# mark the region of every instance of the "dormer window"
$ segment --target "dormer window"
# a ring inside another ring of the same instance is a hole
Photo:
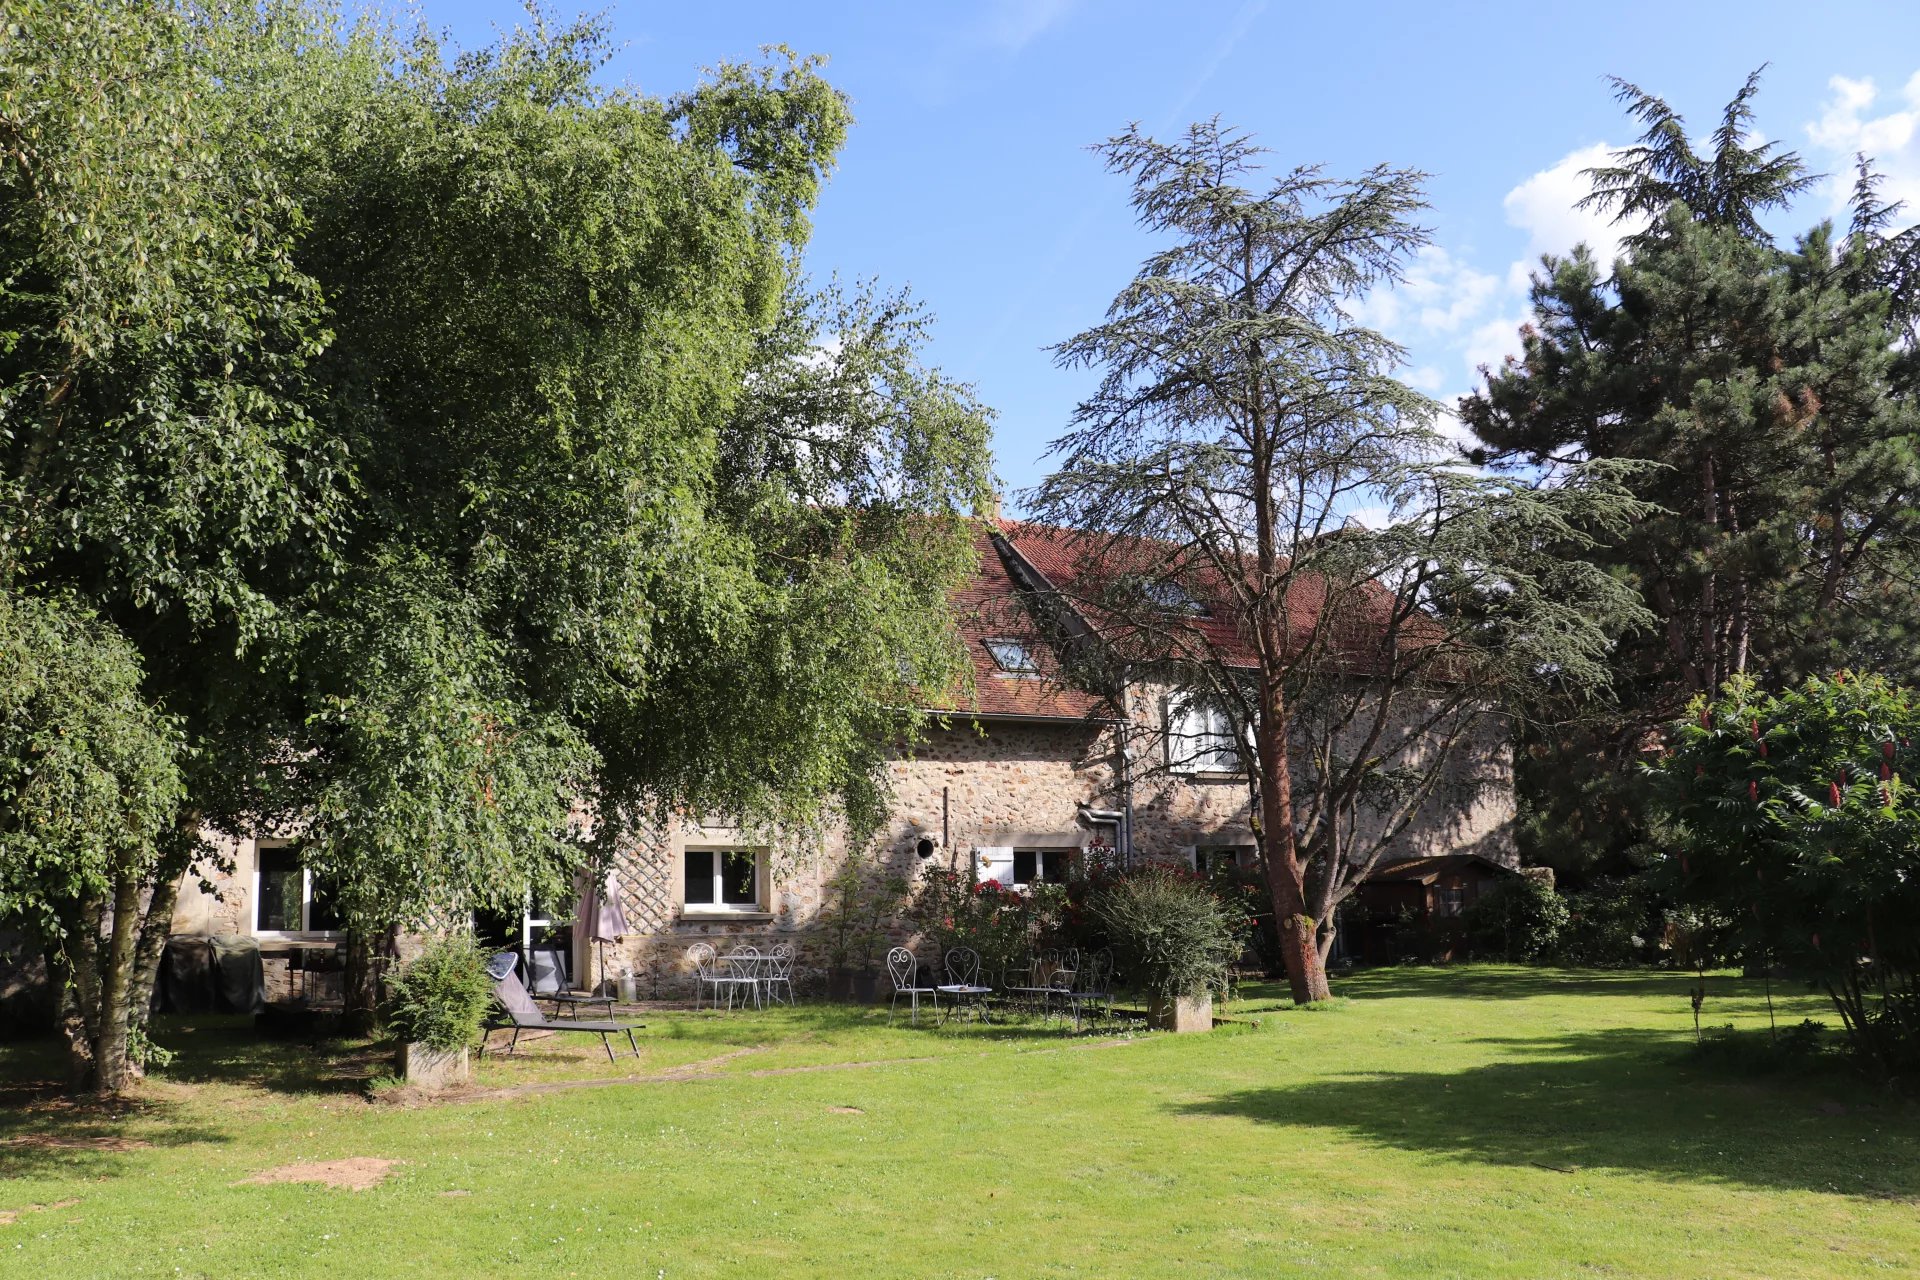
[[[990,639],[983,643],[995,663],[1003,673],[1018,675],[1037,675],[1039,670],[1031,649],[1025,642],[1008,639]]]
[[[1143,595],[1148,602],[1158,608],[1171,612],[1181,612],[1205,615],[1208,611],[1204,605],[1179,583],[1170,579],[1155,579],[1145,584],[1142,590]]]

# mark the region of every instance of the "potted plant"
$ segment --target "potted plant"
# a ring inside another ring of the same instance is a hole
[[[1226,991],[1233,963],[1246,945],[1233,910],[1196,874],[1169,867],[1151,866],[1114,878],[1089,897],[1089,908],[1106,929],[1124,971],[1143,986],[1148,997],[1150,1021],[1162,1029],[1180,1032],[1211,1031],[1213,994]]]
[[[888,924],[897,913],[908,886],[900,876],[871,877],[859,863],[849,859],[827,882],[827,906],[823,914],[828,962],[828,994],[831,999],[870,1003],[877,999],[879,984],[879,946],[887,937]]]
[[[389,980],[385,1024],[399,1044],[399,1075],[413,1086],[433,1091],[471,1079],[470,1047],[479,1040],[492,994],[485,955],[471,936],[462,934],[436,939]]]

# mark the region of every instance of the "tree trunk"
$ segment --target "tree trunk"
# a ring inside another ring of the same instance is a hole
[[[171,860],[162,866],[140,925],[129,988],[128,1011],[129,1025],[144,1031],[149,1021],[157,976],[171,932],[171,927],[185,868]]]
[[[1316,937],[1318,923],[1306,910],[1303,873],[1294,836],[1285,700],[1272,681],[1264,682],[1258,754],[1262,771],[1261,814],[1269,885],[1282,957],[1295,1003],[1301,1005],[1328,999],[1331,995]]]
[[[374,1028],[378,996],[375,965],[376,941],[384,943],[390,935],[384,931],[377,939],[371,938],[365,930],[357,927],[349,929],[345,953],[345,969],[342,977],[343,989],[342,994],[345,1030],[349,1035],[368,1035]]]
[[[93,1090],[106,1096],[126,1091],[137,1073],[129,1054],[130,1007],[141,885],[139,879],[123,869],[116,877],[109,939],[99,984],[99,1010],[93,1050],[94,1064]]]

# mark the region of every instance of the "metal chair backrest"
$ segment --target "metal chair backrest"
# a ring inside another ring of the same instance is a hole
[[[687,958],[694,968],[697,977],[703,980],[714,976],[717,960],[715,949],[709,943],[699,942],[689,946],[686,953]]]
[[[790,979],[795,960],[796,951],[792,943],[782,942],[774,946],[766,959],[770,976],[783,980]]]
[[[1080,990],[1097,993],[1104,993],[1110,990],[1114,968],[1114,958],[1111,950],[1103,948],[1089,955],[1084,974],[1085,981]]]
[[[756,946],[744,945],[732,950],[726,958],[729,962],[729,970],[735,977],[750,978],[759,976],[762,970],[764,958]]]
[[[970,948],[950,948],[945,954],[944,961],[949,982],[955,985],[976,985],[980,967],[980,958],[977,952]]]
[[[530,986],[533,991],[543,993],[563,991],[570,985],[565,953],[562,948],[550,945],[539,945],[531,948],[529,954]]]
[[[512,953],[503,953],[495,956],[488,968],[489,975],[493,980],[493,995],[517,1022],[527,1026],[543,1026],[548,1020],[532,999],[518,976]]]
[[[896,992],[908,991],[914,988],[917,968],[917,962],[911,951],[904,947],[894,947],[887,953],[886,964]]]

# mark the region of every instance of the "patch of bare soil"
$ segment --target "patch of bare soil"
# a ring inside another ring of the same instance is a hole
[[[30,1134],[0,1139],[0,1147],[18,1147],[43,1150],[81,1150],[122,1152],[151,1146],[146,1141],[115,1136],[61,1136],[41,1134]]]
[[[852,1106],[830,1106],[826,1109],[832,1114],[858,1115],[865,1114],[864,1109]]]
[[[13,1225],[22,1215],[40,1212],[75,1207],[81,1202],[77,1199],[64,1199],[48,1204],[29,1204],[13,1210],[0,1210],[0,1226]]]
[[[357,1192],[373,1187],[390,1175],[393,1168],[402,1162],[397,1160],[371,1157],[355,1157],[334,1161],[289,1164],[263,1171],[234,1185],[264,1185],[288,1183],[318,1183],[329,1187],[344,1188]]]

